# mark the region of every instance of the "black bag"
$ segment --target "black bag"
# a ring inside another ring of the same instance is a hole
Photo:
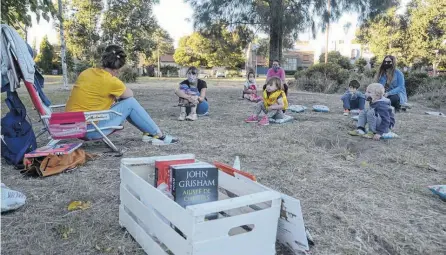
[[[8,89],[7,93],[6,104],[10,110],[1,120],[1,133],[2,137],[1,148],[1,156],[5,159],[8,164],[12,164],[17,168],[22,168],[24,155],[25,154],[36,149],[37,147],[36,138],[31,125],[26,119],[26,109],[17,94],[17,92],[10,92]]]

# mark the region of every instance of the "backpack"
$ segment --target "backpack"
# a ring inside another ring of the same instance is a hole
[[[5,102],[10,110],[1,120],[1,156],[5,159],[8,164],[12,164],[17,168],[23,167],[23,162],[24,154],[34,150],[37,148],[36,138],[31,125],[26,119],[26,109],[17,94],[17,92],[10,92],[8,89]]]

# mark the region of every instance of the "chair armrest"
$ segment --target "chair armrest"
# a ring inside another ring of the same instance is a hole
[[[52,105],[48,106],[52,109],[53,108],[61,108],[66,106],[66,104],[60,104],[56,105]]]
[[[121,115],[123,114],[116,111],[112,110],[105,110],[101,111],[96,111],[84,112],[84,113],[86,117],[90,115],[101,114],[115,114],[119,116],[123,116]]]

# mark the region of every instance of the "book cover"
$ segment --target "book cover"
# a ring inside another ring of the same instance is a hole
[[[155,160],[155,165],[154,186],[157,187],[164,182],[168,185],[169,190],[171,189],[170,182],[169,169],[171,165],[177,165],[189,163],[194,163],[196,159],[192,158],[189,158],[191,159],[184,159],[164,160]]]
[[[193,164],[173,165],[171,167],[171,187],[174,200],[179,204],[184,207],[191,205],[199,204],[218,200],[218,169],[213,165],[206,163],[191,163]],[[215,218],[217,214],[213,215],[210,215],[207,219]]]
[[[61,155],[68,154],[79,148],[83,143],[71,143],[67,144],[58,144],[50,146],[44,146],[24,155],[25,158],[42,157],[47,156],[51,154],[56,155]]]

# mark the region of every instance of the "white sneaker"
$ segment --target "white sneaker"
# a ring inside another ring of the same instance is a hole
[[[186,118],[186,113],[182,113],[184,112],[180,113],[180,115],[178,119],[180,121],[184,121]]]
[[[154,137],[149,135],[150,134],[143,134],[142,139],[143,142],[152,142],[154,139]]]
[[[194,121],[198,119],[197,114],[191,114],[187,116],[186,119],[192,121]]]

